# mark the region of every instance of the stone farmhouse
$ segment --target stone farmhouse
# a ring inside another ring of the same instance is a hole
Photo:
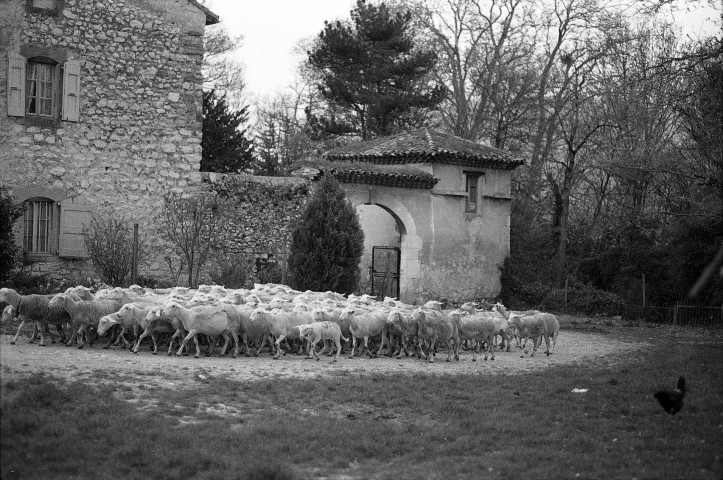
[[[81,232],[93,215],[117,214],[139,225],[141,232],[154,232],[154,214],[160,210],[166,193],[211,189],[236,201],[229,217],[234,219],[225,257],[218,261],[228,264],[244,259],[254,265],[256,275],[265,264],[285,264],[292,232],[321,169],[336,175],[359,213],[365,233],[367,252],[362,260],[362,287],[369,293],[397,296],[406,303],[440,297],[460,302],[499,294],[499,268],[509,252],[510,183],[511,171],[523,162],[508,153],[426,128],[339,148],[324,154],[325,167],[299,168],[295,176],[283,178],[200,173],[202,120],[202,61],[204,28],[219,21],[217,16],[194,0],[7,0],[0,2],[0,185],[9,187],[16,201],[26,202],[24,214],[14,225],[16,239],[22,247],[24,271],[56,277],[79,278],[94,275]],[[162,256],[140,273],[163,279],[171,276]]]
[[[202,103],[202,82],[201,69],[204,27],[218,22],[217,16],[194,0],[6,0],[0,3],[0,183],[9,188],[17,201],[27,201],[24,216],[15,224],[15,237],[22,245],[24,264],[32,273],[82,275],[90,271],[81,231],[93,212],[119,211],[143,229],[152,220],[150,213],[158,209],[165,193],[200,186]]]

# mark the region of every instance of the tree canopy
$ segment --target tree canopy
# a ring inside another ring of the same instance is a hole
[[[237,111],[232,110],[227,103],[225,95],[218,97],[213,89],[203,94],[203,106],[202,149],[201,171],[225,173],[238,173],[249,167],[254,162],[253,151],[253,143],[246,138],[248,115],[248,105]]]
[[[374,5],[358,0],[349,21],[326,22],[314,45],[308,52],[307,64],[315,77],[321,96],[328,104],[318,116],[312,110],[308,111],[310,126],[318,132],[337,135],[352,134],[366,138],[391,134],[420,122],[419,113],[435,107],[443,99],[444,89],[441,85],[430,85],[429,75],[435,65],[436,55],[432,50],[421,50],[415,46],[410,32],[411,12],[394,12],[384,3]]]

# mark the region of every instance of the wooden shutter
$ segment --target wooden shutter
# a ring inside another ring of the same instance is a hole
[[[26,59],[22,56],[18,54],[8,52],[8,78],[7,99],[8,115],[11,116],[23,117],[25,114],[25,95]]]
[[[79,121],[80,89],[80,62],[77,60],[71,60],[64,63],[63,84],[62,111],[62,120],[73,121]]]
[[[83,233],[83,229],[90,226],[91,219],[95,209],[94,205],[78,197],[74,197],[61,201],[61,208],[60,229],[59,246],[59,256],[63,257],[80,258],[88,258],[89,256],[86,250]]]

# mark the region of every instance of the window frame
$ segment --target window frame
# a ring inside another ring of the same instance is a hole
[[[28,257],[40,257],[54,255],[57,248],[57,223],[59,220],[58,210],[59,206],[57,202],[50,198],[46,197],[32,197],[25,200],[25,210],[22,217],[22,250],[24,255]],[[44,219],[41,214],[45,215]]]
[[[479,180],[485,174],[482,172],[472,172],[464,171],[465,179],[465,191],[467,195],[465,202],[465,213],[476,214],[480,213],[479,211],[480,195]]]
[[[39,56],[26,59],[25,95],[24,116],[27,118],[34,118],[50,120],[60,118],[59,106],[61,102],[58,97],[61,95],[63,78],[61,67],[57,62],[47,57]],[[34,66],[42,67],[43,70],[49,71],[51,76],[50,84],[50,114],[40,113],[40,102],[38,83],[43,81],[37,78],[33,81],[30,77]],[[36,108],[36,112],[29,112],[31,99],[35,98]],[[36,94],[34,98],[31,95],[30,81],[36,84],[35,88]]]

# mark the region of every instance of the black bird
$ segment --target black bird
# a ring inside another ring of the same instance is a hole
[[[681,376],[678,381],[677,388],[673,391],[659,391],[654,394],[654,396],[658,401],[665,411],[673,415],[674,415],[683,408],[684,403],[683,399],[686,391],[685,384],[685,379]]]

